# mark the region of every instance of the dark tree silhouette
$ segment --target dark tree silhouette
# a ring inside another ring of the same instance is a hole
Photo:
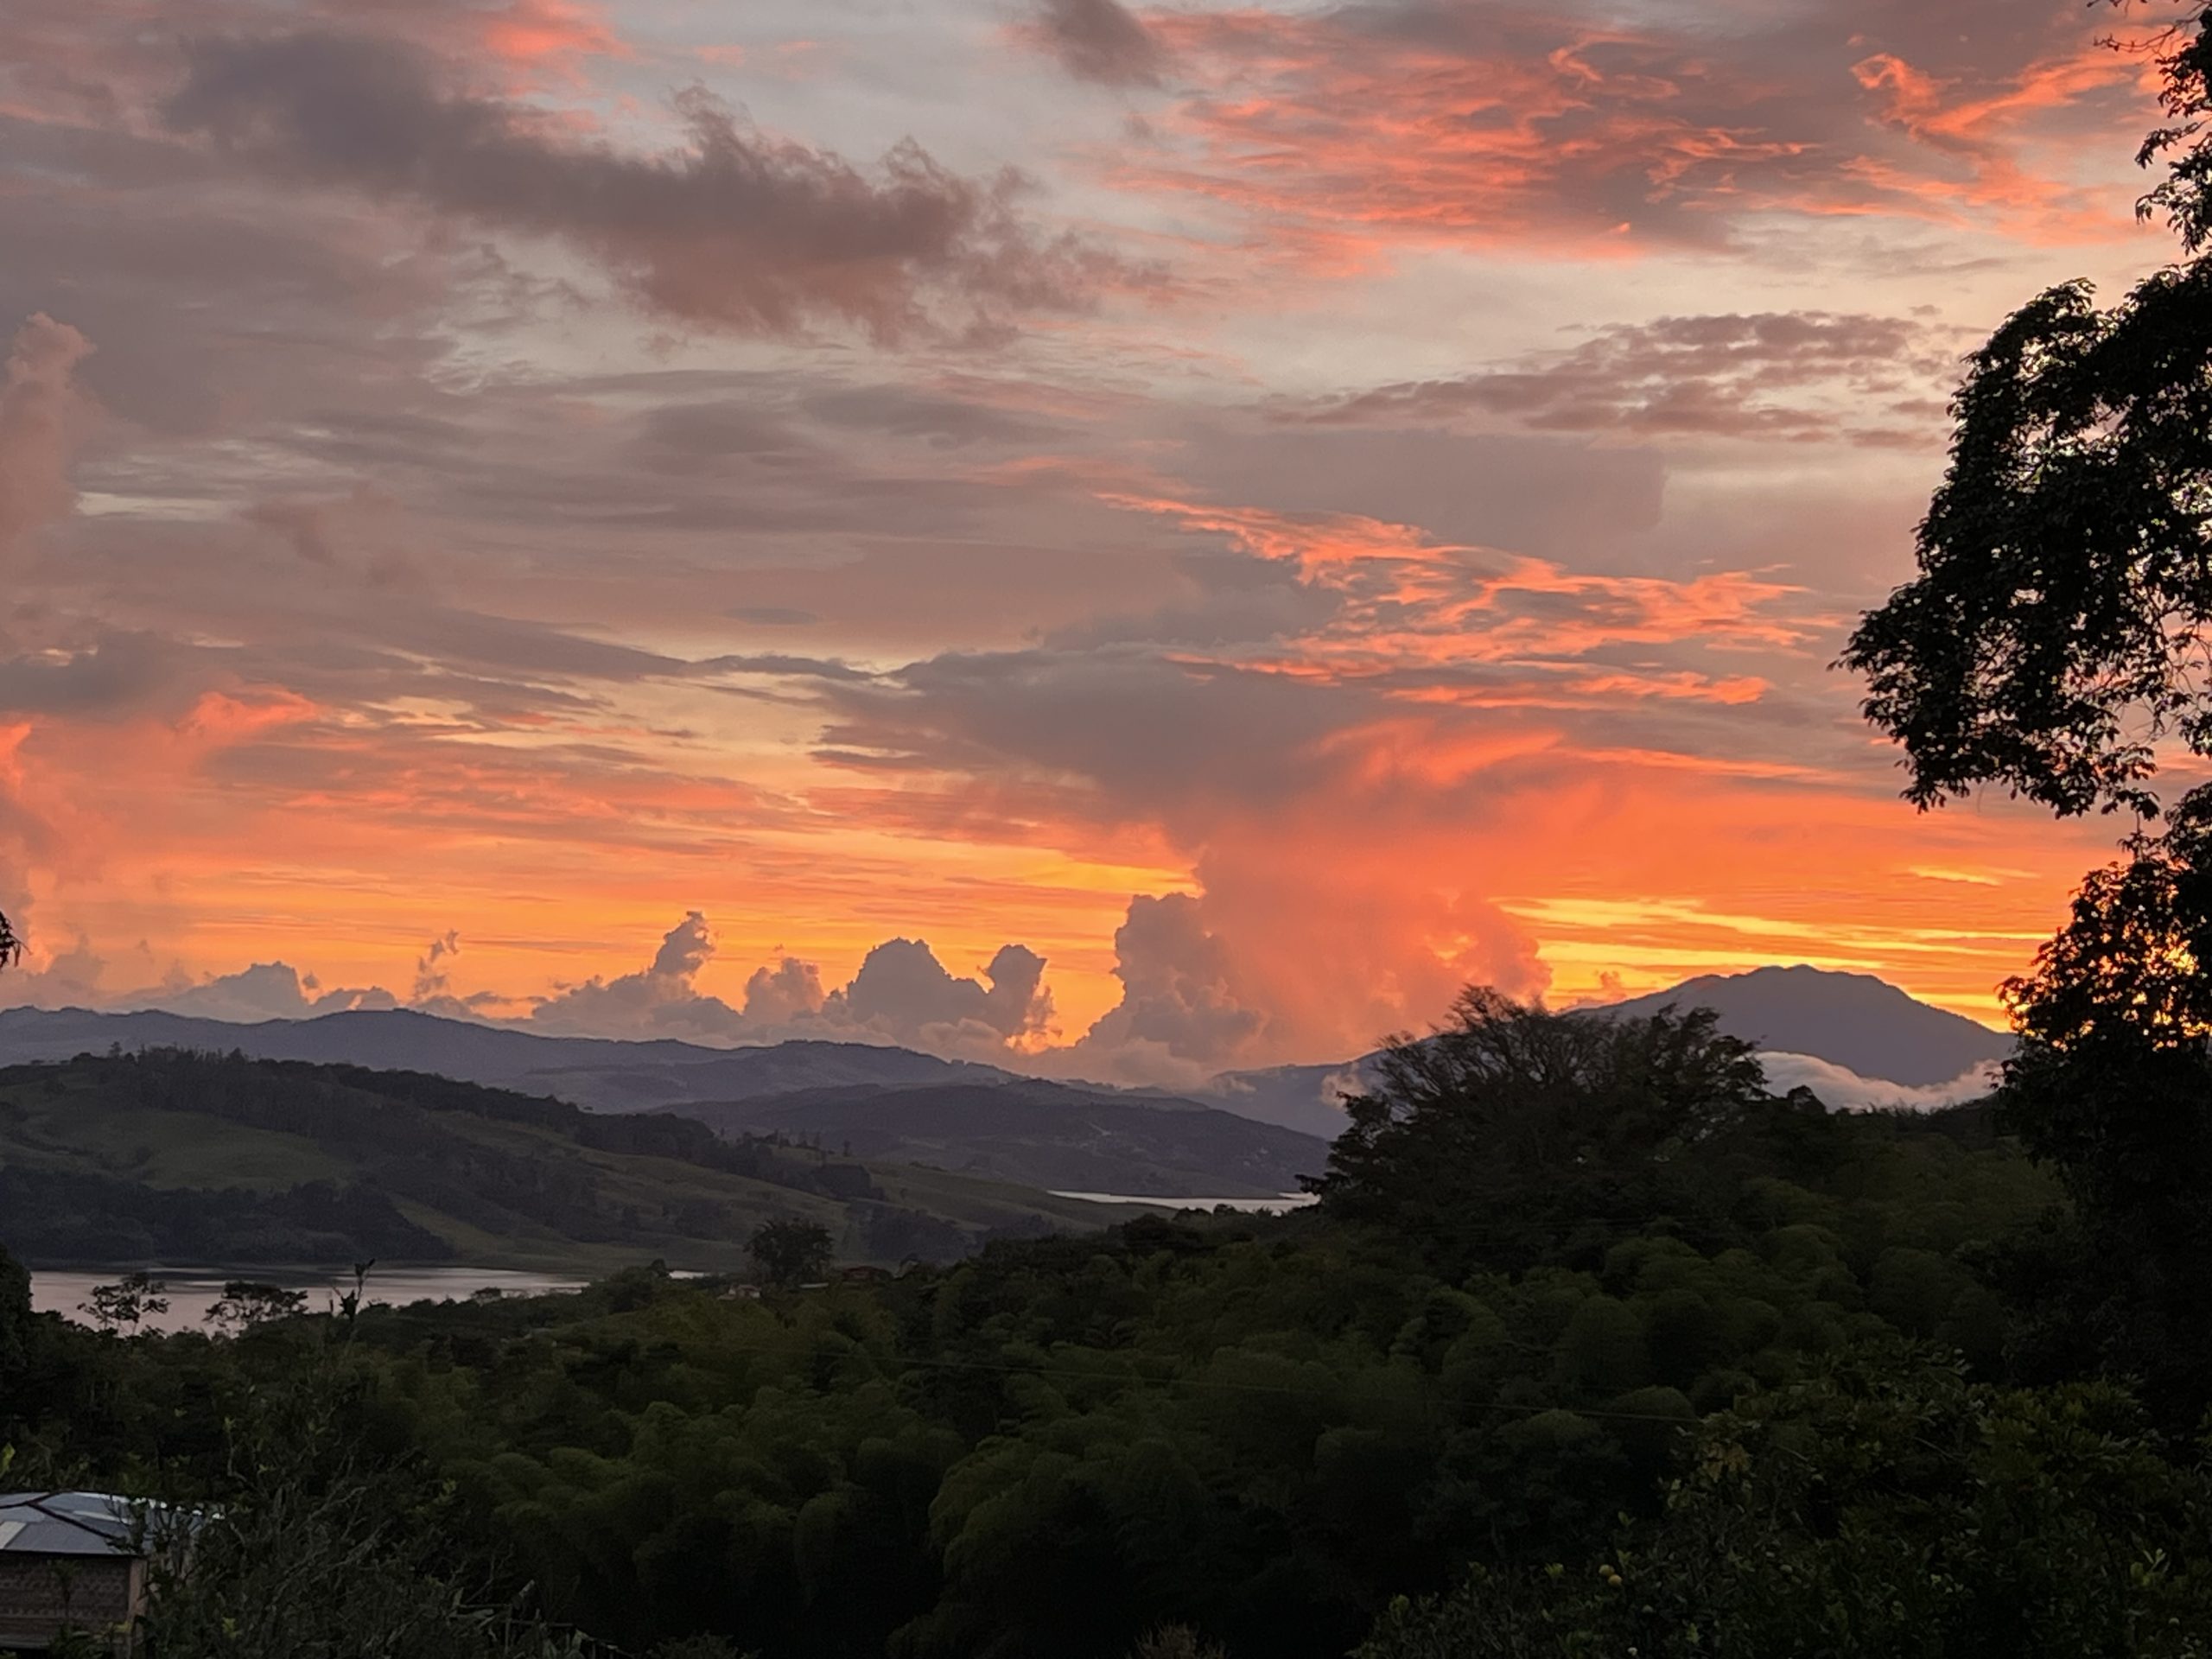
[[[2190,254],[2200,253],[2212,239],[2212,136],[2206,135],[2207,122],[2212,122],[2212,8],[2200,3],[2185,5],[2182,16],[2152,42],[2162,79],[2160,103],[2169,122],[2148,133],[2137,156],[2138,165],[2149,168],[2168,156],[2168,175],[2139,202],[2139,218],[2164,214]],[[2129,6],[2133,0],[2110,0],[2116,6]]]
[[[2212,700],[2202,675],[2212,661],[2212,254],[2200,257],[2212,229],[2212,14],[2194,3],[2155,43],[2168,123],[2148,135],[2137,157],[2146,168],[2165,158],[2168,175],[2139,205],[2145,217],[2164,212],[2192,259],[2154,273],[2111,310],[2099,310],[2086,281],[2052,287],[2010,318],[1975,354],[1956,398],[1950,467],[1917,534],[1918,575],[1860,622],[1842,661],[1868,678],[1867,718],[1905,747],[1910,798],[1924,807],[1993,783],[2068,814],[2125,809],[2155,817],[2156,744],[2171,734],[2212,755]]]
[[[1308,1184],[1333,1214],[1424,1241],[1440,1262],[1459,1266],[1479,1259],[1511,1265],[1548,1258],[1582,1230],[1595,1237],[1622,1217],[1697,1208],[1712,1164],[1701,1155],[1707,1143],[1766,1097],[1762,1071],[1749,1045],[1719,1033],[1712,1011],[1666,1009],[1642,1020],[1553,1013],[1478,986],[1461,994],[1448,1025],[1428,1038],[1395,1039],[1378,1061],[1376,1083],[1366,1095],[1345,1102],[1349,1124],[1332,1146],[1325,1174]]]
[[[295,1316],[306,1312],[308,1298],[305,1293],[268,1283],[233,1280],[226,1283],[223,1296],[211,1306],[205,1318],[207,1323],[232,1335],[270,1321]]]
[[[2003,1090],[2007,1120],[2065,1179],[2084,1236],[2051,1255],[2052,1294],[2113,1366],[2177,1382],[2162,1403],[2185,1412],[2211,1392],[2212,1340],[2186,1306],[2212,1262],[2212,785],[2166,801],[2154,786],[2164,748],[2212,756],[2212,9],[2192,3],[2154,43],[2167,123],[2147,135],[2138,161],[2168,169],[2139,210],[2169,219],[2187,256],[2101,311],[2086,282],[2051,288],[2010,318],[1976,354],[1958,395],[1949,469],[1917,534],[1918,575],[1861,621],[1842,659],[1868,679],[1867,717],[1904,747],[1908,798],[1925,808],[1993,784],[2066,815],[2119,810],[2137,817],[2126,861],[2088,877],[2067,925],[2006,994],[2022,1039]]]
[[[827,1272],[833,1258],[834,1241],[827,1229],[814,1223],[792,1218],[767,1221],[754,1231],[748,1242],[748,1250],[763,1277],[778,1287],[789,1288],[817,1280]]]
[[[88,1314],[103,1330],[126,1334],[133,1333],[147,1318],[165,1313],[169,1310],[166,1282],[142,1271],[131,1273],[116,1282],[93,1286],[88,1301],[79,1305],[79,1312]]]
[[[2212,1326],[2202,1317],[2204,1287],[2212,1270],[2212,979],[2202,965],[2212,961],[2212,803],[2193,792],[2164,836],[2141,842],[2128,861],[2091,874],[2074,901],[2069,923],[2041,951],[2032,974],[2005,987],[2022,1039],[2003,1089],[2005,1119],[2036,1155],[2054,1163],[2075,1203],[2079,1237],[2044,1270],[2044,1294],[2065,1309],[2074,1343],[2143,1382],[2149,1402],[2176,1424],[2192,1423],[2212,1400]]]

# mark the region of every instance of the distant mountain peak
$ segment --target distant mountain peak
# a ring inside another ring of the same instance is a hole
[[[1763,967],[1738,974],[1700,976],[1667,989],[1592,1010],[1636,1016],[1651,1014],[1666,1006],[1713,1008],[1722,1031],[1767,1051],[1810,1056],[1870,1079],[1922,1089],[1948,1083],[2011,1053],[2012,1038],[1959,1014],[1933,1007],[1873,975],[1827,969],[1800,963]]]

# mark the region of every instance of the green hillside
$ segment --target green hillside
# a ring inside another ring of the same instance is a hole
[[[678,1117],[593,1116],[563,1103],[421,1074],[168,1052],[0,1070],[0,1243],[33,1264],[340,1262],[363,1258],[596,1272],[661,1257],[679,1268],[720,1269],[740,1266],[752,1230],[772,1217],[810,1219],[831,1230],[841,1261],[881,1263],[957,1257],[988,1239],[1093,1229],[1135,1213],[937,1170],[869,1164],[763,1140],[722,1142],[703,1126]]]

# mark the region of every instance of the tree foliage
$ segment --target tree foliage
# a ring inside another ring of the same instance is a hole
[[[221,1472],[189,1502],[149,1506],[139,1522],[142,1546],[152,1560],[151,1610],[139,1638],[155,1659],[589,1659],[595,1650],[580,1637],[530,1615],[519,1597],[499,1597],[450,1542],[451,1497],[411,1462],[364,1459],[355,1432],[369,1376],[344,1350],[314,1340],[287,1350],[283,1369],[244,1388],[225,1378]]]
[[[1868,678],[1867,718],[1905,747],[1911,798],[1924,806],[1993,782],[2069,815],[2099,808],[2157,814],[2158,742],[2170,734],[2212,753],[2212,714],[2202,678],[2212,648],[2212,265],[2201,263],[2156,272],[2110,311],[2099,311],[2085,282],[2054,287],[2011,317],[1974,355],[1956,400],[1950,468],[1917,534],[1918,575],[1859,625],[1843,661]]]
[[[117,1281],[93,1286],[88,1302],[79,1305],[79,1311],[89,1316],[102,1330],[120,1333],[132,1333],[147,1318],[168,1313],[169,1307],[165,1282],[142,1270],[127,1274]]]
[[[2012,1264],[2016,1284],[2048,1268],[2037,1343],[2050,1356],[2097,1352],[2112,1369],[2145,1378],[2161,1409],[2189,1414],[2212,1401],[2212,1343],[2187,1306],[2212,1265],[2212,785],[2167,802],[2154,784],[2174,745],[2212,756],[2212,13],[2194,3],[2153,44],[2166,122],[2146,137],[2138,160],[2167,168],[2141,211],[2167,215],[2190,258],[2145,278],[2120,304],[2101,311],[2082,282],[2051,289],[2013,315],[1974,356],[1957,399],[1950,468],[1918,533],[1918,575],[1860,623],[1843,660],[1868,677],[1867,716],[1904,747],[1910,798],[1923,807],[1995,784],[2066,814],[2125,810],[2142,821],[2122,862],[2087,877],[2065,926],[2007,994],[2022,1038],[2002,1095],[2009,1122],[2062,1173],[2077,1213]],[[2050,1248],[2063,1238],[2094,1254],[2092,1268]]]
[[[2161,1413],[2189,1424],[2212,1402],[2212,1329],[2202,1318],[2203,1287],[2212,1273],[2212,804],[2191,798],[2164,836],[2139,840],[2128,861],[2090,874],[2073,903],[2069,922],[2039,953],[2034,972],[2005,988],[2022,1039],[2005,1071],[2005,1112],[2027,1147],[2057,1169],[2075,1205],[2074,1253],[2048,1262],[2042,1294],[2052,1311],[2068,1310],[2073,1341],[2116,1371],[2142,1378]]]
[[[1769,1099],[1751,1046],[1719,1033],[1711,1011],[1667,1009],[1639,1020],[1556,1014],[1475,987],[1458,999],[1449,1024],[1428,1038],[1394,1041],[1376,1063],[1377,1079],[1364,1096],[1346,1101],[1348,1126],[1333,1145],[1325,1174],[1310,1184],[1334,1215],[1388,1225],[1402,1236],[1425,1238],[1452,1261],[1487,1260],[1510,1266],[1553,1255],[1572,1234],[1698,1205],[1713,1144]]]
[[[826,1275],[834,1257],[835,1242],[828,1230],[815,1223],[790,1218],[778,1218],[762,1224],[752,1235],[747,1245],[749,1254],[766,1281],[782,1288],[793,1288]]]
[[[235,1334],[270,1321],[298,1316],[308,1309],[307,1293],[270,1283],[234,1279],[225,1283],[222,1295],[211,1305],[206,1317],[208,1324],[227,1333]]]
[[[2170,735],[2212,753],[2212,711],[2204,684],[2212,610],[2212,266],[2202,257],[2152,274],[2109,311],[2098,309],[2089,284],[2075,281],[2050,289],[2012,316],[1974,356],[1955,404],[1950,467],[1917,534],[1918,575],[1859,624],[1842,660],[1868,678],[1867,718],[1905,747],[1910,798],[1925,806],[1995,783],[2067,814],[2119,808],[2155,817],[2158,742]],[[2153,43],[2167,122],[2147,135],[2137,159],[2168,170],[2139,206],[2145,216],[2164,212],[2192,257],[2212,238],[2211,19],[2194,3]]]
[[[0,1427],[4,1427],[7,1386],[24,1366],[31,1338],[33,1316],[29,1275],[19,1262],[0,1245]]]
[[[1339,1659],[1396,1598],[1446,1592],[1471,1559],[1493,1567],[1595,1558],[1625,1515],[1653,1517],[1700,1418],[1815,1378],[1840,1351],[1913,1332],[2003,1363],[2005,1316],[1972,1269],[1977,1250],[2049,1207],[2054,1187],[1975,1112],[1840,1117],[1765,1099],[1719,1110],[1702,1084],[1647,1110],[1628,1084],[1615,1099],[1635,1122],[1609,1134],[1579,1093],[1551,1096],[1511,1069],[1581,1053],[1577,1089],[1670,1053],[1666,1075],[1742,1079],[1725,1046],[1706,1053],[1674,1023],[1554,1052],[1546,1026],[1485,1075],[1514,1099],[1559,1113],[1620,1171],[1694,1169],[1719,1225],[1681,1230],[1669,1189],[1649,1217],[1611,1207],[1561,1232],[1550,1224],[1593,1192],[1575,1160],[1527,1159],[1498,1173],[1479,1135],[1430,1144],[1435,1194],[1535,1189],[1532,1227],[1468,1230],[1439,1254],[1421,1204],[1347,1220],[1328,1205],[1285,1217],[1151,1219],[1103,1236],[997,1244],[956,1268],[757,1300],[640,1268],[572,1297],[361,1310],[352,1322],[312,1312],[218,1342],[196,1333],[118,1342],[40,1322],[67,1363],[14,1397],[34,1409],[22,1442],[71,1478],[244,1503],[196,1604],[215,1616],[277,1583],[255,1573],[257,1539],[231,1424],[331,1349],[345,1355],[348,1409],[317,1420],[344,1456],[316,1464],[427,1493],[435,1551],[410,1528],[358,1533],[336,1512],[313,1524],[368,1552],[364,1619],[397,1612],[385,1591],[417,1574],[426,1607],[504,1607],[525,1592],[547,1618],[633,1655],[697,1637],[772,1658],[1124,1659],[1148,1632],[1178,1629],[1235,1658]],[[283,1514],[315,1515],[311,1492]]]
[[[2037,1392],[1972,1384],[1937,1356],[1878,1348],[1842,1356],[1820,1376],[1712,1417],[1657,1518],[1621,1529],[1600,1555],[1539,1570],[1480,1570],[1451,1598],[1395,1607],[1356,1659],[1550,1659],[1636,1653],[1654,1659],[1760,1659],[1811,1653],[1834,1659],[2198,1659],[2212,1651],[2212,1479],[2201,1454],[2162,1444],[2126,1395],[2106,1383]]]
[[[2146,219],[2163,213],[2190,255],[2200,253],[2212,238],[2212,139],[2204,136],[2208,119],[2212,119],[2212,10],[2199,3],[2185,5],[2183,16],[2150,43],[2161,79],[2160,103],[2167,123],[2149,131],[2138,152],[2138,164],[2147,168],[2164,162],[2168,175],[2139,202],[2139,216]]]

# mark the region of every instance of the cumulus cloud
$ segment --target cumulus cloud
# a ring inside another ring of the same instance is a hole
[[[871,949],[849,986],[827,998],[821,1015],[829,1026],[858,1028],[891,1040],[955,1055],[997,1051],[1046,1032],[1053,1009],[1050,994],[1042,985],[1045,958],[1017,944],[1002,946],[977,978],[955,976],[922,939],[893,938]]]
[[[308,1018],[337,1012],[397,1008],[556,1035],[635,1039],[669,1039],[725,1046],[812,1039],[907,1046],[948,1057],[1001,1059],[1038,1047],[1052,1033],[1053,1005],[1041,956],[1017,944],[1002,946],[976,976],[956,976],[918,939],[893,938],[870,950],[850,983],[825,992],[818,965],[786,954],[749,976],[741,1008],[700,988],[699,977],[719,954],[714,929],[704,912],[693,909],[665,932],[647,963],[631,973],[594,976],[535,999],[484,989],[463,996],[453,989],[450,972],[462,949],[457,929],[432,938],[416,960],[408,995],[404,999],[379,987],[326,988],[315,976],[276,960],[216,976],[193,976],[178,969],[162,984],[118,995],[104,994],[98,984],[107,964],[86,937],[41,964],[11,972],[0,983],[0,1006],[86,1007],[118,1011],[149,1009],[232,1022]]]
[[[397,998],[380,987],[324,988],[313,973],[304,975],[283,961],[251,964],[238,972],[198,980],[180,976],[166,986],[121,995],[111,1005],[119,1009],[158,1008],[182,1015],[240,1023],[308,1017],[341,1012],[390,1009],[399,1006]]]
[[[1267,1026],[1266,1015],[1239,1001],[1225,944],[1205,928],[1200,900],[1190,894],[1134,897],[1126,919],[1115,934],[1116,976],[1122,985],[1122,998],[1070,1051],[1069,1060],[1078,1066],[1095,1058],[1119,1075],[1161,1081],[1178,1077],[1188,1082],[1226,1068],[1247,1052]]]
[[[24,966],[11,968],[4,977],[6,997],[10,1005],[49,1008],[99,1007],[104,998],[99,984],[108,963],[85,933],[79,932],[73,944]],[[10,903],[7,912],[20,927],[24,913],[24,906]]]
[[[1035,9],[1028,32],[1073,77],[1114,86],[1158,84],[1168,59],[1160,39],[1120,0],[1041,0]]]
[[[764,965],[750,975],[746,986],[744,1012],[747,1020],[771,1027],[786,1025],[819,1014],[826,1000],[817,965],[787,955],[772,968]]]
[[[591,256],[652,309],[689,322],[745,333],[785,335],[818,321],[850,323],[880,339],[905,334],[949,305],[964,328],[996,327],[1022,312],[1077,309],[1119,270],[1110,257],[1071,237],[1037,234],[1018,210],[1024,181],[1012,170],[980,181],[950,172],[911,141],[894,147],[870,173],[833,154],[758,133],[700,89],[676,99],[686,144],[666,155],[627,154],[520,105],[467,91],[457,67],[411,44],[375,36],[308,30],[276,37],[201,39],[188,48],[189,75],[164,111],[172,130],[207,137],[227,152],[279,174],[361,189],[492,228],[556,238]]]
[[[445,934],[431,941],[417,964],[410,1001],[418,1003],[448,995],[449,969],[445,964],[460,954],[460,937],[457,930],[448,930]]]
[[[1929,1110],[1981,1098],[1993,1092],[2000,1079],[2000,1066],[1986,1062],[1947,1083],[1915,1087],[1862,1076],[1841,1065],[1809,1056],[1770,1051],[1758,1055],[1770,1090],[1779,1095],[1796,1087],[1807,1088],[1832,1109],[1848,1110],[1893,1109]]]
[[[1050,1027],[1052,999],[1042,983],[1045,959],[1017,944],[1002,946],[978,978],[957,976],[918,939],[895,938],[871,949],[851,982],[825,994],[817,966],[790,957],[756,970],[747,980],[742,1009],[699,988],[696,980],[718,951],[712,928],[703,913],[694,910],[665,935],[652,963],[642,970],[610,978],[595,976],[539,1002],[527,1017],[530,1027],[563,1035],[674,1038],[721,1044],[760,1043],[801,1038],[899,1044],[953,1056],[1005,1055],[1010,1046],[1039,1039]]]
[[[692,910],[664,938],[647,973],[649,976],[690,983],[715,953],[716,946],[709,925],[702,912]]]
[[[1425,835],[1408,830],[1400,846],[1403,859],[1363,855],[1325,844],[1300,814],[1284,813],[1266,824],[1221,823],[1199,864],[1202,893],[1135,897],[1114,939],[1122,997],[1079,1040],[1046,1057],[1053,1071],[1189,1089],[1240,1065],[1334,1061],[1370,1050],[1390,1034],[1440,1017],[1459,988],[1471,982],[1498,984],[1516,995],[1540,993],[1547,980],[1528,935],[1499,909],[1456,886],[1465,875],[1439,873]]]
[[[451,929],[430,941],[416,963],[414,980],[404,1006],[416,1011],[451,1019],[490,1021],[502,1010],[512,1007],[515,1000],[492,990],[482,990],[465,995],[455,994],[451,986],[452,964],[462,954],[459,931]]]
[[[713,933],[703,913],[694,909],[668,931],[648,967],[610,979],[594,976],[538,1003],[527,1016],[531,1027],[552,1034],[629,1038],[654,1037],[731,1044],[748,1034],[745,1014],[720,999],[697,989],[695,977],[716,952]]]
[[[70,512],[76,499],[69,469],[91,416],[91,401],[74,382],[75,369],[94,348],[79,330],[40,312],[32,315],[14,335],[0,385],[0,554],[3,554],[30,531]]]

